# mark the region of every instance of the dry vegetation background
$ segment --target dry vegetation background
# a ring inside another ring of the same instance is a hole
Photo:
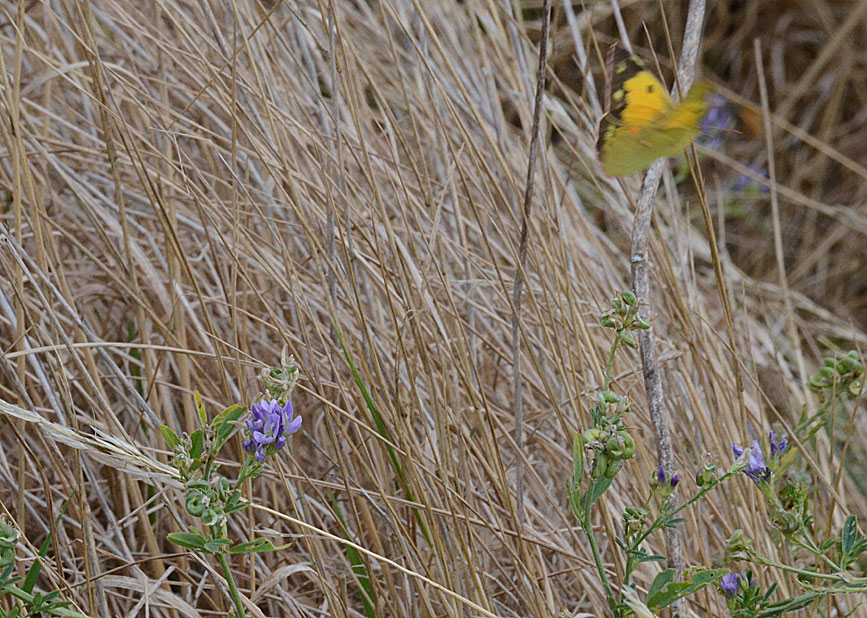
[[[621,184],[600,174],[592,152],[604,84],[599,58],[618,31],[609,2],[556,3],[549,87],[522,311],[525,441],[522,453],[515,450],[510,308],[527,161],[540,2],[516,3],[517,20],[505,2],[408,0],[92,2],[23,1],[0,4],[3,95],[0,227],[0,398],[44,418],[0,417],[0,503],[29,541],[18,552],[25,568],[50,530],[55,533],[40,583],[94,616],[210,616],[227,612],[222,579],[213,565],[164,541],[187,522],[183,493],[154,471],[169,461],[156,422],[187,432],[196,428],[191,391],[199,388],[212,411],[257,397],[256,374],[289,346],[304,376],[293,400],[305,423],[277,464],[248,488],[259,509],[235,519],[230,533],[239,540],[267,530],[290,549],[234,561],[240,586],[265,616],[363,616],[363,603],[339,535],[363,547],[378,616],[602,616],[603,597],[565,499],[573,430],[588,426],[587,403],[598,389],[610,338],[597,321],[615,290],[630,287],[628,250],[635,177]],[[867,70],[867,1],[710,2],[700,65],[705,78],[752,111],[702,163],[733,307],[737,357],[746,381],[742,416],[707,243],[690,183],[667,181],[658,201],[651,247],[654,307],[666,395],[685,495],[706,451],[729,463],[732,442],[793,424],[810,401],[803,382],[826,352],[865,344],[867,297]],[[737,528],[748,530],[766,555],[780,557],[755,490],[744,478],[716,493],[684,521],[689,564],[720,565],[725,539]],[[865,442],[862,417],[832,440],[822,433],[805,466],[820,477],[821,516],[867,515],[861,472]],[[626,352],[617,360],[615,388],[635,400],[638,454],[605,497],[599,532],[616,535],[616,513],[641,501],[656,461],[637,352]],[[732,184],[748,165],[767,168],[753,38],[760,37],[771,104],[782,244],[775,244],[769,195],[733,198]],[[660,2],[621,0],[624,25],[641,56],[657,50],[666,78],[671,75]],[[348,355],[384,420],[388,441],[377,429],[349,368]],[[676,51],[687,3],[663,2]],[[711,591],[695,599],[696,616],[723,615],[719,599]],[[524,524],[517,522],[514,485],[518,466],[525,467]],[[394,448],[412,494],[399,490],[386,442]],[[794,582],[763,571],[759,579],[795,591]],[[576,48],[587,51],[590,82],[577,69]],[[844,441],[852,464],[835,486]],[[785,259],[787,285],[781,285],[776,251]],[[227,466],[243,456],[235,437]],[[345,339],[346,357],[332,332],[335,324]],[[280,515],[300,519],[322,532],[292,524]]]

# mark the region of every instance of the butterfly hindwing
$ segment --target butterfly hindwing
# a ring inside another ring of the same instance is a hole
[[[662,84],[644,65],[640,60],[616,44],[609,50],[608,65],[610,78],[606,92],[607,112],[601,121],[597,148],[604,171],[613,176],[631,174],[644,168],[660,157],[671,156],[683,150],[699,132],[699,125],[707,109],[705,98],[709,89],[703,81],[694,85],[682,102],[675,104]]]

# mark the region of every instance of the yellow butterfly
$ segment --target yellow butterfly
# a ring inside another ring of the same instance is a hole
[[[601,118],[597,148],[603,171],[612,176],[628,175],[644,169],[658,158],[672,156],[682,151],[700,131],[699,125],[708,109],[706,98],[710,90],[706,82],[696,82],[680,103],[675,104],[659,80],[645,68],[643,62],[615,43],[609,50],[608,59],[610,77],[606,91],[606,114]]]

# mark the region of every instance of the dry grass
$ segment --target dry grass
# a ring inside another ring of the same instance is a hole
[[[555,616],[561,611],[603,615],[602,595],[564,496],[574,430],[588,425],[586,405],[599,386],[610,339],[596,320],[615,290],[629,287],[630,178],[623,187],[597,171],[593,149],[602,83],[597,54],[616,31],[608,4],[577,5],[574,31],[557,3],[552,43],[555,73],[545,118],[558,129],[541,153],[520,324],[524,343],[524,450],[514,451],[510,315],[530,125],[538,10],[514,25],[500,3],[467,2],[144,2],[2,2],[4,243],[0,247],[0,398],[45,419],[3,409],[0,501],[30,542],[19,554],[27,564],[50,530],[55,533],[40,586],[54,588],[93,616],[225,614],[227,606],[216,567],[164,541],[187,522],[183,493],[157,474],[169,459],[155,421],[188,432],[196,428],[191,391],[199,388],[212,411],[257,396],[256,373],[289,346],[305,375],[293,401],[306,420],[288,455],[249,488],[259,508],[236,520],[236,539],[269,528],[292,548],[234,562],[241,588],[266,616],[362,616],[364,607],[342,544],[337,505],[370,573],[378,616]],[[867,3],[825,1],[805,10],[797,2],[713,3],[704,46],[704,75],[760,109],[752,39],[761,35],[771,96],[781,216],[792,316],[779,283],[767,195],[719,220],[726,284],[732,301],[737,352],[745,378],[746,417],[742,417],[705,234],[688,222],[699,214],[687,182],[658,201],[651,251],[655,320],[677,459],[686,478],[710,451],[727,463],[732,442],[794,422],[809,401],[802,382],[829,346],[867,342],[865,84],[863,38]],[[743,479],[716,493],[683,523],[688,564],[717,564],[732,530],[748,529],[764,554],[780,557],[754,488]],[[639,453],[606,497],[598,529],[614,538],[617,512],[640,501],[656,462],[637,353],[619,356],[615,388],[635,400]],[[806,464],[819,478],[820,516],[867,515],[865,497],[848,474],[832,490],[840,463],[822,436]],[[712,208],[721,206],[741,166],[766,161],[763,139],[744,134],[704,169]],[[644,19],[659,55],[667,56],[657,2],[624,2],[624,19],[640,53],[647,54]],[[333,332],[336,326],[381,416],[412,494],[397,489],[393,465]],[[525,522],[519,526],[512,487],[520,457],[525,467]],[[575,78],[575,45],[587,48],[596,89]],[[664,3],[677,50],[686,3]],[[698,616],[721,615],[720,601],[708,592],[691,607]],[[867,447],[859,420],[848,448],[858,458]],[[760,577],[794,591],[793,580]],[[240,460],[240,437],[228,451]],[[70,497],[59,527],[52,523]]]

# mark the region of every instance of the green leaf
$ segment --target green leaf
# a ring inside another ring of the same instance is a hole
[[[9,578],[15,568],[14,564],[6,567],[0,572],[0,587],[8,585],[11,585],[20,579],[20,577],[13,578]],[[2,596],[2,591],[0,591],[0,596]]]
[[[26,577],[21,587],[21,589],[28,593],[32,592],[38,579],[41,569],[41,562],[35,559],[27,573]]]
[[[219,538],[217,539],[212,539],[205,542],[203,550],[209,553],[215,554],[222,552],[225,547],[231,544],[231,540],[224,538]]]
[[[212,423],[213,432],[215,436],[214,443],[213,452],[218,452],[228,439],[236,428],[233,423],[238,420],[245,411],[247,407],[238,405],[234,405],[227,408],[216,417]]]
[[[216,430],[216,422],[233,422],[238,420],[243,414],[247,408],[238,404],[230,406],[221,412],[214,420],[214,427]]]
[[[174,450],[177,446],[181,444],[181,440],[177,435],[171,428],[164,424],[160,424],[160,430],[162,434],[165,441],[169,447],[170,450]]]
[[[193,550],[204,551],[206,540],[198,534],[186,532],[177,532],[166,535],[168,540],[173,543]]]
[[[567,487],[567,495],[574,515],[577,519],[582,520],[584,516],[582,498],[580,487],[576,487],[570,484]]]
[[[207,416],[204,405],[201,395],[198,390],[194,390],[193,396],[197,414],[201,427],[203,428],[207,426]]]
[[[365,402],[368,411],[378,432],[383,439],[380,443],[383,445],[396,476],[399,485],[403,491],[405,499],[411,502],[415,500],[411,486],[407,482],[396,451],[391,444],[395,442],[390,435],[387,426],[380,413],[372,396],[368,390],[360,374],[352,361],[349,351],[346,346],[341,333],[336,324],[332,324],[340,346],[356,384]],[[413,513],[423,535],[426,540],[430,542],[430,535],[426,523],[418,509],[413,509]]]
[[[647,594],[648,604],[654,596],[658,594],[669,584],[674,580],[675,574],[675,569],[665,569],[656,576],[649,589]]]
[[[761,612],[757,614],[757,618],[770,618],[782,615],[782,614],[806,607],[823,596],[821,593],[809,593],[792,599],[785,600],[770,604],[764,607]]]
[[[583,440],[581,435],[577,430],[573,434],[573,489],[580,489],[583,480],[584,470]]]
[[[238,544],[229,549],[228,554],[239,554],[254,553],[270,551],[277,551],[287,548],[291,544],[285,544],[278,546],[274,546],[269,539],[262,538],[257,538],[255,540]]]
[[[246,502],[239,502],[233,504],[224,506],[223,509],[224,514],[227,515],[240,511],[250,505]]]
[[[28,593],[32,593],[39,576],[41,569],[41,561],[35,560],[28,571],[25,579],[21,586],[22,590]],[[39,549],[38,556],[43,558],[47,555],[53,536],[53,530],[46,537]],[[62,518],[72,498],[67,498],[61,506],[59,514],[55,517],[55,528],[59,526]]]
[[[192,459],[199,459],[203,453],[204,443],[204,435],[202,430],[197,430],[191,434],[190,438],[191,442],[191,446],[189,454]]]
[[[589,496],[589,504],[595,503],[609,487],[614,480],[603,477],[597,481],[593,482],[588,490]]]
[[[849,515],[845,520],[841,536],[841,547],[843,556],[849,557],[857,540],[857,518],[853,515]]]
[[[376,596],[364,563],[360,553],[353,547],[348,545],[344,545],[344,550],[351,566],[352,571],[360,588],[362,601],[367,618],[377,618],[375,607]],[[331,493],[330,500],[333,511],[341,527],[341,534],[346,540],[350,540],[348,536],[348,527],[344,519],[339,505]]]
[[[671,581],[674,575],[673,570],[670,577],[666,574],[669,569],[660,573],[654,581],[647,599],[647,606],[653,612],[661,609],[680,599],[693,594],[699,590],[717,581],[730,571],[727,569],[711,569],[700,571],[693,576],[691,580],[680,582]],[[665,578],[666,583],[661,586],[657,586],[657,582],[661,577]]]
[[[160,431],[163,435],[163,438],[169,446],[169,450],[174,450],[181,442],[181,440],[175,432],[167,425],[160,423]]]

